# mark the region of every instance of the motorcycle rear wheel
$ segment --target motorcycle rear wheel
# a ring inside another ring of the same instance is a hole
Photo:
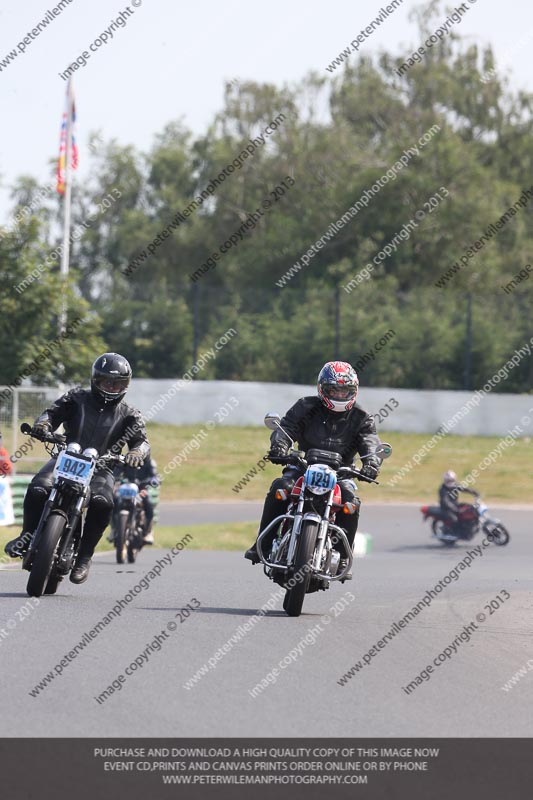
[[[127,549],[127,559],[128,563],[135,563],[136,559],[139,552],[139,548],[135,547],[132,542],[128,542]]]
[[[432,529],[433,533],[438,540],[445,546],[449,547],[453,547],[458,539],[449,539],[449,540],[441,538],[441,535],[446,532],[448,528],[442,520],[433,520],[432,525]]]
[[[50,577],[46,585],[44,593],[46,595],[51,595],[56,593],[58,586],[63,579],[63,576],[59,575],[61,576],[56,576]]]
[[[305,596],[308,590],[311,576],[310,570],[306,568],[310,563],[313,557],[316,543],[316,539],[318,532],[318,523],[307,520],[302,523],[302,528],[299,536],[299,540],[294,563],[294,574],[300,574],[301,580],[296,582],[294,586],[286,591],[283,607],[288,616],[295,617],[300,616],[302,609]]]
[[[34,556],[27,584],[27,594],[31,597],[41,597],[46,591],[53,565],[55,554],[66,524],[66,520],[62,515],[52,512],[49,517],[42,532],[38,549]],[[52,581],[51,589],[56,578],[54,577]],[[50,594],[55,593],[50,590]]]

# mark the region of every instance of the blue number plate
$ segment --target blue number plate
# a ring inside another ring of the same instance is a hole
[[[119,486],[118,495],[123,498],[133,498],[137,496],[139,490],[136,484],[132,483],[127,483]]]
[[[85,486],[90,483],[94,470],[94,466],[93,462],[65,452],[58,457],[54,471],[54,477],[63,479],[78,484]]]
[[[329,491],[335,487],[337,481],[335,472],[327,465],[317,464],[308,467],[305,473],[304,480],[306,486],[313,492],[319,494],[323,494]]]

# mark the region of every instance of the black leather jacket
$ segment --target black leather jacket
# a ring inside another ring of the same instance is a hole
[[[452,486],[447,486],[443,483],[439,489],[439,499],[441,510],[446,513],[456,514],[459,509],[459,493],[463,492],[468,493],[474,496],[479,496],[479,493],[475,490],[456,484]]]
[[[380,441],[376,431],[373,417],[356,403],[349,411],[341,413],[328,410],[319,397],[310,396],[299,399],[287,412],[281,421],[281,425],[302,450],[306,451],[312,447],[336,452],[342,455],[344,465],[351,465],[357,452],[362,456],[374,452]],[[279,428],[271,434],[271,444],[286,446],[290,444]],[[371,464],[379,468],[383,460],[375,456],[364,459],[364,464]]]
[[[95,448],[101,456],[110,449],[118,455],[126,444],[129,449],[139,449],[146,457],[150,452],[144,421],[139,411],[122,401],[107,404],[90,390],[75,388],[60,397],[37,418],[36,422],[48,422],[54,431],[63,423],[67,443],[78,442],[83,449],[90,447]]]

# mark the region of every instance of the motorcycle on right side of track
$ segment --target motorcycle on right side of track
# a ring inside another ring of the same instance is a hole
[[[124,463],[124,457],[110,453],[100,456],[95,448],[82,449],[78,443],[72,442],[66,445],[64,436],[57,434],[43,434],[25,423],[20,427],[21,432],[43,442],[50,456],[56,459],[53,475],[54,482],[39,521],[22,561],[22,568],[30,572],[27,584],[27,594],[32,597],[55,594],[59,584],[71,571],[76,562],[86,514],[90,499],[90,484],[97,466],[110,468],[119,463]]]
[[[304,473],[296,482],[292,491],[287,512],[275,518],[259,535],[257,541],[257,553],[267,576],[286,590],[283,607],[288,616],[296,617],[301,614],[306,594],[321,590],[327,590],[333,581],[343,581],[347,579],[353,562],[353,554],[344,531],[336,522],[337,513],[353,514],[357,510],[354,503],[342,503],[338,480],[357,477],[372,484],[378,481],[362,476],[359,471],[349,466],[343,466],[341,454],[319,449],[310,449],[305,453],[293,449],[285,459],[279,459],[279,463],[287,463],[301,468]],[[271,413],[265,416],[265,425],[272,430],[280,429],[292,443],[291,437],[281,427],[279,414]],[[263,553],[262,542],[266,534],[273,529],[278,529],[270,553]],[[392,449],[389,444],[383,443],[372,454],[384,459],[390,456]],[[340,569],[340,551],[334,546],[340,541],[349,556],[344,567]]]
[[[481,530],[491,542],[499,546],[506,545],[510,539],[509,533],[500,520],[490,516],[488,507],[479,497],[472,503],[460,503],[459,506],[457,523],[451,523],[439,506],[426,505],[421,507],[424,520],[431,519],[432,535],[444,545],[450,547],[460,540],[469,541]]]

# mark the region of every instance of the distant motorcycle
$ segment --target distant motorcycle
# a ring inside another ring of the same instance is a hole
[[[144,509],[139,487],[136,483],[125,481],[118,486],[115,497],[116,505],[114,531],[114,540],[117,563],[123,564],[126,558],[129,563],[134,563],[138,553],[143,545],[143,540],[146,523]]]
[[[319,449],[310,449],[305,453],[293,449],[287,457],[278,461],[301,467],[305,472],[296,482],[291,493],[290,502],[286,513],[275,518],[260,534],[257,541],[257,551],[267,576],[286,589],[283,607],[288,615],[295,617],[300,615],[306,593],[328,589],[331,581],[344,581],[352,566],[353,555],[344,531],[336,522],[337,513],[353,514],[356,510],[354,504],[342,502],[338,479],[361,477],[358,470],[343,465],[340,454]],[[271,431],[279,427],[292,442],[291,437],[281,428],[279,414],[266,414],[265,424]],[[262,542],[268,531],[278,528],[270,553],[263,553]],[[349,556],[345,567],[339,571],[340,553],[334,546],[340,540]],[[389,444],[381,444],[374,453],[381,458],[387,458],[393,450]],[[374,480],[363,477],[366,482],[379,483]]]
[[[27,551],[23,558],[22,567],[30,572],[27,585],[28,596],[39,597],[44,594],[55,594],[59,584],[70,572],[76,562],[86,514],[90,498],[90,484],[97,465],[104,465],[110,468],[119,463],[124,463],[124,457],[108,453],[100,456],[95,448],[82,449],[78,443],[65,444],[65,437],[58,434],[42,434],[25,423],[20,428],[22,433],[29,435],[43,442],[49,455],[56,458],[53,476],[54,482],[37,527],[34,532]]]
[[[490,517],[488,507],[479,497],[472,503],[460,503],[459,506],[457,523],[450,522],[439,506],[424,505],[420,508],[425,520],[432,519],[432,534],[446,546],[452,546],[459,540],[469,541],[481,530],[491,541],[500,546],[506,545],[510,539],[508,531],[498,519]]]

